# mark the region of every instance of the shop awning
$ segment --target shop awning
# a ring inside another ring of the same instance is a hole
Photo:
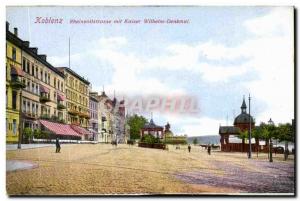
[[[65,99],[64,95],[58,93],[57,95],[57,99],[60,101],[64,101]]]
[[[42,85],[40,85],[40,92],[45,93],[49,93],[49,89],[45,87]]]
[[[92,133],[86,129],[79,126],[74,125],[70,125],[71,128],[78,133],[82,135],[92,135]]]
[[[22,76],[23,78],[24,74],[24,73],[21,68],[17,68],[16,66],[11,65],[11,75]]]
[[[40,123],[49,130],[55,134],[58,135],[72,136],[81,137],[81,135],[71,128],[71,126],[66,124],[56,123],[44,120],[39,120]]]

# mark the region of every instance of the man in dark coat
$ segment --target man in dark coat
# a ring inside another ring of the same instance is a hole
[[[189,143],[188,148],[189,154],[191,150],[191,147]]]
[[[208,148],[208,153],[210,156],[211,152],[211,145],[209,143]]]
[[[60,148],[61,150],[59,139],[57,136],[56,141],[56,153],[60,153]]]

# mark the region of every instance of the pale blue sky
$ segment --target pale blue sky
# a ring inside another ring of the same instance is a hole
[[[72,57],[71,68],[91,81],[94,90],[100,90],[104,84],[109,89],[115,89],[117,93],[131,92],[132,88],[142,86],[149,86],[146,80],[153,79],[161,86],[162,93],[167,93],[177,89],[189,95],[197,97],[200,104],[200,114],[195,117],[173,117],[163,114],[154,114],[155,121],[163,126],[169,120],[175,133],[193,135],[217,134],[219,123],[225,125],[227,113],[229,118],[229,125],[232,125],[233,113],[239,114],[243,95],[248,96],[249,91],[253,96],[253,113],[258,122],[267,120],[271,116],[276,123],[290,121],[293,117],[293,97],[292,34],[292,8],[256,7],[29,7],[8,7],[6,16],[11,28],[18,27],[20,39],[30,40],[32,46],[39,47],[39,54],[47,54],[49,62],[56,66],[68,66],[68,38],[71,37],[71,53]],[[178,25],[171,24],[141,24],[137,25],[123,24],[116,25],[92,24],[80,25],[68,23],[71,18],[78,19],[143,19],[147,18],[156,19],[189,19],[191,23]],[[63,24],[35,24],[35,17],[41,17],[64,18]],[[120,78],[120,74],[125,73],[134,69],[130,75],[134,81],[130,84],[124,79]],[[145,90],[156,90],[142,88],[138,91],[142,96]],[[278,97],[278,93],[284,93],[285,98]],[[186,64],[178,64],[186,59]],[[113,40],[112,48],[108,43]],[[124,84],[117,83],[118,78]],[[116,55],[115,59],[110,57]]]

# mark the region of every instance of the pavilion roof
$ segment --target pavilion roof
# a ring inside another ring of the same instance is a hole
[[[148,124],[147,122],[143,128],[144,129],[151,129],[156,128],[163,129],[163,127],[161,126],[156,125],[153,120],[152,118]]]
[[[240,128],[233,126],[220,126],[219,129],[219,134],[239,134],[240,132]]]

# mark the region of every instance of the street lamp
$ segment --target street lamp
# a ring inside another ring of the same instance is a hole
[[[251,151],[252,153],[251,146],[251,115],[250,110],[251,112],[250,108],[250,104],[251,98],[249,93],[249,152],[248,157],[250,160],[251,156]]]
[[[269,162],[273,162],[272,153],[273,146],[272,137],[270,138],[269,149],[269,156],[270,154]],[[270,117],[270,121],[269,119],[268,123],[271,127],[272,125],[273,127],[274,123]]]

